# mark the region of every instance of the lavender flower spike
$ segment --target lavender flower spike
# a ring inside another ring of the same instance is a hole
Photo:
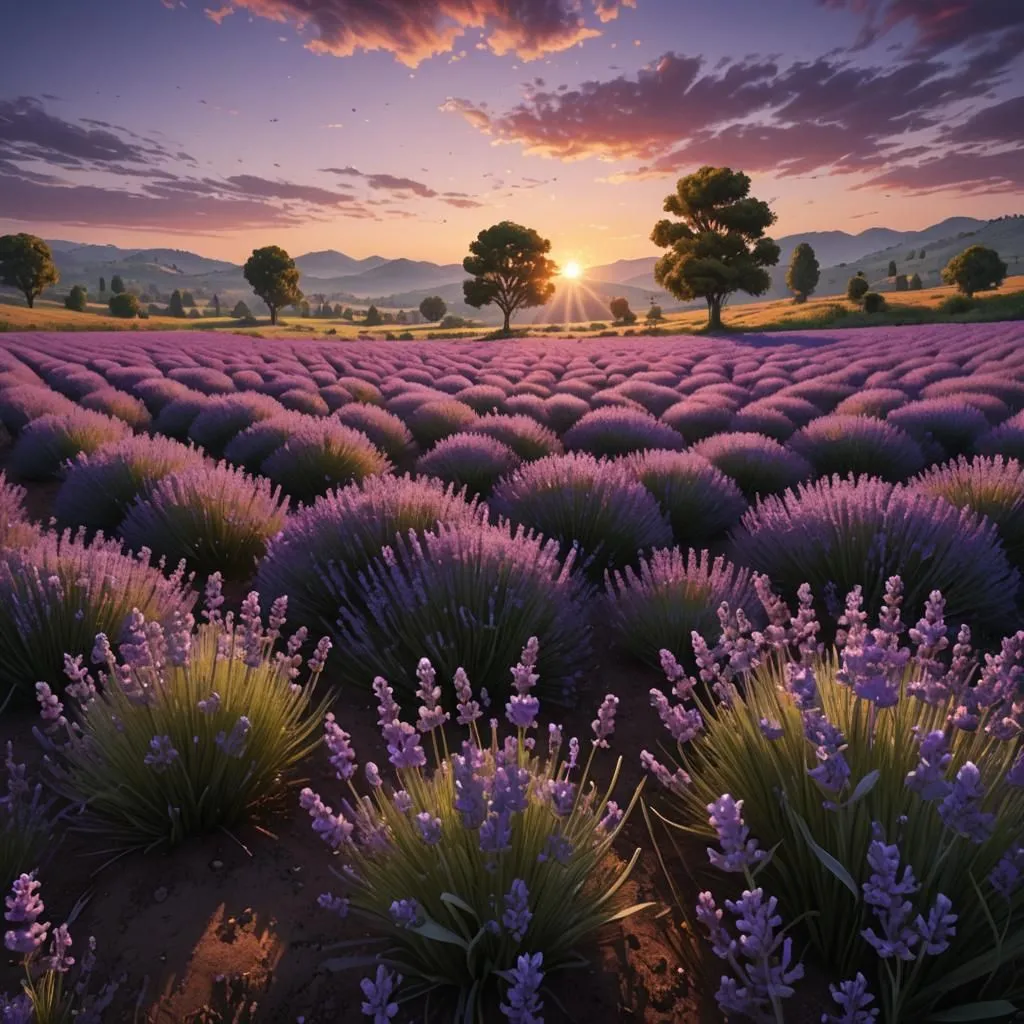
[[[9,951],[27,954],[35,952],[46,940],[49,923],[39,923],[38,918],[43,914],[45,907],[38,893],[41,886],[32,873],[20,875],[12,884],[12,892],[5,900],[6,908],[5,919],[16,927],[7,931],[4,938],[5,946]]]
[[[874,996],[867,989],[868,983],[863,974],[858,973],[854,979],[841,982],[838,986],[829,985],[833,1000],[840,1006],[842,1012],[839,1016],[824,1014],[821,1019],[824,1024],[871,1024],[879,1015],[879,1008],[867,1009],[874,1000]]]
[[[593,742],[595,747],[608,748],[608,738],[612,736],[615,726],[615,716],[619,700],[615,695],[607,694],[598,710],[597,717],[591,724],[595,735]]]
[[[722,852],[709,848],[707,852],[712,865],[726,872],[742,872],[754,866],[765,858],[766,853],[758,848],[758,841],[749,837],[749,831],[744,822],[741,814],[743,801],[735,801],[730,794],[724,794],[715,802],[707,805],[710,823],[718,834]]]
[[[516,879],[512,882],[509,892],[504,896],[505,909],[502,919],[503,926],[509,931],[516,942],[521,942],[523,937],[526,933],[533,915],[529,908],[529,894],[525,882],[521,879]]]
[[[150,742],[150,751],[144,758],[144,763],[157,771],[164,771],[174,763],[179,757],[178,751],[173,746],[170,736],[154,736]]]
[[[510,983],[507,995],[508,1002],[499,1004],[501,1011],[508,1019],[511,1024],[543,1024],[541,1013],[543,1007],[538,995],[539,990],[544,977],[542,952],[533,955],[525,954],[518,957],[516,967],[503,975]]]
[[[959,770],[948,794],[939,806],[939,814],[946,827],[977,844],[983,843],[993,831],[996,822],[995,813],[981,811],[981,804],[985,796],[985,787],[978,769],[973,762],[967,761]]]
[[[374,979],[364,978],[360,984],[364,999],[361,1008],[363,1015],[373,1019],[374,1024],[388,1024],[398,1014],[398,1003],[391,998],[403,979],[401,974],[396,975],[389,971],[382,965],[378,965]]]
[[[356,755],[351,743],[351,736],[338,725],[333,713],[329,712],[325,715],[324,736],[325,743],[330,752],[329,762],[336,771],[336,777],[340,780],[349,780],[353,775],[356,768]]]

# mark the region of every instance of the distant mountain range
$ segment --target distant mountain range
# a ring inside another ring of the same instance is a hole
[[[857,270],[863,270],[874,288],[886,291],[894,286],[887,273],[889,260],[895,260],[900,273],[919,273],[925,286],[938,284],[941,267],[968,244],[986,244],[998,250],[1013,272],[1021,272],[1024,259],[1024,217],[1017,216],[988,221],[967,217],[950,218],[921,231],[903,232],[876,226],[856,235],[840,231],[814,232],[777,238],[782,253],[767,298],[786,297],[785,272],[793,249],[803,241],[813,246],[822,270],[818,294],[844,292],[847,279]],[[72,284],[83,283],[95,297],[100,277],[122,276],[126,284],[163,301],[176,288],[190,291],[199,300],[218,295],[223,305],[241,299],[258,308],[239,265],[176,249],[129,250],[110,245],[96,245],[52,239],[49,243],[61,274],[60,295]],[[330,302],[365,306],[371,301],[386,309],[415,308],[426,295],[441,294],[452,312],[489,321],[497,319],[492,310],[474,310],[464,305],[461,286],[465,275],[460,263],[446,264],[374,256],[358,259],[331,249],[296,257],[306,295],[325,295]],[[609,300],[618,294],[628,299],[633,309],[642,312],[653,299],[667,311],[684,307],[655,284],[653,273],[656,255],[587,268],[580,285],[560,285],[552,302],[542,309],[525,311],[521,319],[537,323],[608,319]],[[757,301],[738,294],[736,302]]]

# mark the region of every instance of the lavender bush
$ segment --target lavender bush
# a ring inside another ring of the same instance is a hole
[[[91,658],[98,667],[95,679],[80,656],[64,661],[69,684],[63,703],[45,683],[36,686],[44,727],[36,733],[47,747],[52,787],[69,801],[86,806],[75,827],[101,835],[117,847],[149,849],[236,824],[280,798],[292,784],[298,764],[316,747],[316,731],[327,704],[313,702],[313,691],[331,644],[324,638],[309,659],[307,682],[300,683],[306,629],[300,629],[278,650],[287,609],[286,599],[275,600],[263,624],[258,593],[249,593],[236,621],[231,612],[221,616],[220,577],[215,574],[207,583],[205,621],[197,630],[189,613],[174,616],[166,628],[134,611],[116,659],[106,635],[97,635]]]
[[[256,562],[265,552],[267,543],[284,525],[287,507],[279,489],[263,477],[252,477],[226,463],[203,464],[165,476],[131,506],[119,528],[120,535],[130,547],[138,550],[144,547],[172,562],[184,560],[190,569],[203,575],[220,570],[229,579],[247,579],[253,574]]]
[[[728,429],[733,416],[733,409],[692,398],[686,398],[667,409],[661,416],[662,422],[674,429],[687,443],[694,443]]]
[[[25,489],[8,483],[4,472],[0,471],[0,550],[7,548],[19,548],[33,543],[39,537],[39,529],[30,520],[24,504]]]
[[[124,553],[120,544],[99,539],[90,545],[68,531],[61,535],[46,533],[34,544],[21,550],[0,550],[0,606],[6,610],[0,617],[0,689],[23,694],[39,679],[55,685],[61,682],[65,652],[75,656],[88,653],[98,631],[119,639],[134,608],[161,623],[188,612],[195,600],[182,566],[166,577],[159,566],[151,565],[148,550],[134,557]]]
[[[406,423],[418,444],[424,449],[428,449],[442,439],[463,430],[470,429],[479,416],[470,406],[454,399],[445,399],[423,403],[408,416]]]
[[[283,406],[270,396],[250,392],[220,396],[207,401],[188,429],[188,438],[200,446],[209,454],[215,457],[221,456],[229,442],[237,435],[257,422],[268,420],[283,413]]]
[[[672,540],[671,529],[654,496],[638,481],[628,465],[597,460],[589,454],[575,453],[561,456],[550,456],[522,466],[495,489],[490,502],[494,514],[526,526],[558,541],[564,556],[577,547],[582,551],[583,567],[593,578],[600,579],[607,568],[617,568],[634,562],[641,550],[669,546]]]
[[[151,416],[145,404],[139,399],[128,393],[112,387],[104,387],[91,392],[79,401],[81,408],[92,410],[120,420],[134,430],[145,430],[150,426]]]
[[[974,406],[958,398],[943,398],[923,399],[903,406],[890,412],[886,421],[901,428],[919,441],[933,441],[939,445],[949,458],[970,451],[977,440],[990,429],[984,413]]]
[[[79,409],[73,412],[59,415],[49,414],[36,418],[19,435],[12,450],[8,466],[12,474],[23,480],[39,481],[59,478],[65,463],[80,453],[89,453],[130,435],[131,431],[122,421],[96,412]]]
[[[66,415],[74,412],[78,408],[61,394],[44,387],[31,385],[18,384],[0,389],[0,423],[12,435],[16,437],[32,420],[48,414]]]
[[[910,628],[902,621],[903,583],[890,576],[877,628],[869,629],[859,586],[848,595],[838,648],[823,650],[809,587],[802,587],[795,616],[760,577],[756,584],[771,625],[756,633],[728,606],[720,608],[722,635],[714,648],[695,636],[699,681],[716,696],[715,705],[666,651],[662,660],[673,694],[651,690],[652,704],[676,744],[676,762],[666,767],[645,751],[644,764],[669,789],[672,809],[662,820],[686,832],[719,839],[708,855],[714,868],[744,876],[750,889],[734,908],[740,932],[751,936],[753,923],[781,917],[763,894],[751,905],[754,874],[762,878],[791,927],[809,938],[816,960],[836,977],[854,979],[833,988],[833,998],[848,1014],[826,1020],[870,1020],[852,1013],[876,1000],[886,1022],[935,1019],[973,1020],[1009,1014],[1024,988],[1014,963],[1024,954],[1024,854],[1019,826],[1024,809],[1024,760],[1019,749],[1024,631],[1004,640],[999,654],[977,661],[966,626],[953,637],[941,593],[931,592],[920,620]],[[738,988],[726,977],[718,994],[723,1009],[750,1013],[762,998],[785,998],[800,973],[745,972],[761,986]],[[718,954],[736,971],[752,947],[729,936],[708,892],[696,910]],[[777,968],[796,968],[781,943],[773,948]]]
[[[26,765],[15,762],[12,744],[8,740],[4,765],[6,776],[6,793],[0,799],[0,884],[7,888],[18,875],[44,864],[57,845],[56,828],[59,816],[54,807],[55,799],[43,789],[41,782],[33,784],[28,780]]]
[[[812,475],[812,466],[804,457],[769,438],[750,433],[719,433],[693,446],[693,453],[702,456],[735,481],[746,497],[751,500],[760,495],[774,494],[794,485]]]
[[[564,741],[561,727],[550,725],[545,752],[532,736],[540,703],[533,694],[544,649],[531,637],[512,673],[513,685],[505,714],[514,731],[502,738],[496,716],[488,731],[477,723],[483,713],[467,672],[458,667],[454,679],[458,723],[467,734],[458,751],[449,748],[440,685],[433,664],[424,657],[417,667],[419,709],[416,727],[403,722],[390,686],[383,677],[374,680],[381,728],[394,772],[387,783],[373,762],[360,774],[349,736],[332,715],[327,718],[324,737],[337,778],[346,788],[337,813],[309,788],[299,798],[318,835],[345,863],[339,877],[345,894],[323,893],[318,902],[329,913],[358,915],[385,943],[375,977],[363,980],[364,1013],[384,1022],[397,1013],[396,986],[403,982],[403,998],[427,995],[447,1019],[472,1022],[490,1019],[497,1007],[512,1022],[540,1021],[542,980],[579,962],[578,945],[606,925],[651,906],[627,903],[622,891],[641,851],[623,865],[611,850],[638,798],[639,788],[622,808],[613,799],[618,767],[607,789],[596,787],[590,774],[597,748],[607,748],[614,729],[617,698],[607,695],[599,710],[585,757],[576,738]]]
[[[671,426],[660,422],[648,412],[638,409],[607,407],[588,412],[565,433],[562,439],[567,450],[587,452],[598,457],[612,457],[650,449],[681,449],[684,441]]]
[[[508,446],[524,461],[532,461],[553,454],[561,454],[563,450],[562,444],[555,433],[529,416],[499,414],[484,416],[473,424],[473,431],[493,438]]]
[[[411,432],[397,415],[376,406],[363,403],[354,403],[336,411],[335,418],[340,422],[365,434],[376,447],[395,463],[401,463],[413,452],[415,445]]]
[[[436,526],[435,531],[399,537],[359,574],[336,563],[325,568],[338,612],[335,639],[346,656],[339,670],[353,683],[384,674],[400,689],[411,690],[416,684],[407,667],[424,651],[447,679],[461,666],[498,700],[508,691],[507,667],[526,636],[537,635],[543,655],[540,668],[548,696],[568,703],[590,658],[590,629],[586,609],[589,590],[573,570],[573,558],[560,561],[557,541],[545,542],[520,530],[474,524]]]
[[[418,475],[432,476],[458,487],[465,487],[468,494],[486,497],[492,490],[496,483],[519,465],[520,459],[510,447],[492,437],[472,431],[445,438],[417,460],[416,471]]]
[[[720,556],[714,559],[706,550],[698,552],[692,549],[686,554],[678,548],[657,550],[641,561],[636,571],[630,568],[610,574],[607,583],[607,603],[610,622],[618,644],[639,660],[658,667],[661,650],[666,649],[685,664],[693,665],[692,633],[707,633],[716,623],[716,609],[724,602],[756,619],[759,608],[751,582],[749,570],[738,568]]]
[[[831,414],[814,420],[791,438],[788,445],[812,464],[816,473],[821,475],[872,474],[894,482],[904,481],[924,467],[925,459],[919,445],[906,433],[889,423],[864,415]]]
[[[837,598],[863,582],[864,601],[868,614],[878,614],[883,604],[885,579],[898,574],[908,581],[907,603],[921,607],[931,590],[942,590],[948,603],[950,619],[967,622],[980,632],[992,635],[1015,621],[1014,599],[1020,582],[999,541],[996,527],[967,510],[959,510],[943,500],[873,478],[831,477],[764,500],[746,514],[732,541],[732,559],[766,574],[791,602],[801,584],[809,582],[819,601],[819,612],[839,613]]]
[[[388,472],[391,468],[388,459],[372,445],[366,435],[352,428],[327,420],[308,419],[261,464],[261,473],[277,484],[296,501],[308,502],[336,487],[359,481],[369,476]]]
[[[252,473],[256,473],[264,461],[284,444],[289,438],[309,421],[307,417],[299,413],[284,411],[275,416],[258,422],[236,434],[224,447],[224,459],[246,469]]]
[[[1012,565],[1024,570],[1024,466],[1014,459],[976,457],[969,460],[962,456],[955,461],[928,470],[909,484],[913,490],[944,499],[958,508],[970,510],[994,523]]]
[[[677,545],[700,547],[737,524],[749,505],[740,490],[731,479],[702,457],[685,452],[652,451],[631,455],[628,464],[636,477],[655,498],[671,525]]]
[[[79,455],[66,469],[63,481],[54,502],[53,513],[61,527],[83,527],[90,531],[116,532],[129,508],[138,497],[147,495],[155,484],[169,474],[194,466],[206,465],[201,453],[174,440],[158,436],[133,435],[115,443],[106,445],[91,453]]]

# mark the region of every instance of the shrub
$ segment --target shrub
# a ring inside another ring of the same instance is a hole
[[[917,440],[923,442],[934,441],[941,445],[948,456],[969,452],[980,436],[988,431],[989,425],[984,413],[974,406],[964,401],[951,397],[927,399],[911,402],[889,413],[887,417],[888,422],[904,430]]]
[[[58,393],[47,388],[31,385],[16,385],[0,390],[0,424],[15,438],[31,421],[47,414],[64,415],[77,411],[75,404]]]
[[[475,432],[469,432],[452,436],[441,441],[416,461],[416,474],[436,477],[447,483],[466,488],[469,494],[487,497],[499,479],[511,472],[521,461],[512,449],[494,438]]]
[[[925,460],[918,444],[902,430],[881,420],[862,415],[831,414],[814,420],[790,439],[790,447],[810,461],[818,475],[870,474],[896,482],[904,481],[923,467]]]
[[[660,663],[660,653],[664,648],[689,665],[693,664],[692,632],[704,634],[717,623],[717,610],[724,601],[733,612],[740,610],[755,618],[760,609],[750,580],[749,570],[737,568],[720,556],[713,560],[706,550],[698,553],[691,548],[686,556],[680,548],[659,549],[640,561],[637,572],[630,568],[610,574],[607,589],[610,620],[618,644],[639,660],[657,667]]]
[[[781,491],[810,476],[813,468],[803,456],[762,435],[750,433],[723,433],[703,440],[693,447],[693,453],[702,456],[734,480],[748,499]]]
[[[120,420],[87,410],[80,409],[70,413],[59,415],[45,415],[33,420],[19,436],[12,450],[8,465],[13,475],[25,480],[44,480],[58,478],[62,473],[65,463],[80,453],[90,453],[131,433],[130,429]]]
[[[121,420],[133,429],[142,430],[149,428],[151,417],[148,409],[141,400],[125,392],[112,387],[104,387],[90,392],[78,402],[83,408],[93,410]]]
[[[136,317],[140,314],[142,307],[138,297],[128,292],[124,292],[110,296],[108,303],[111,316],[119,318],[131,319]]]
[[[414,410],[407,419],[407,425],[417,442],[426,450],[444,438],[471,427],[478,418],[478,414],[469,406],[455,399],[427,401]]]
[[[670,407],[661,417],[662,421],[680,434],[685,441],[693,443],[728,429],[733,413],[731,409],[724,406],[714,405],[698,399],[687,398]]]
[[[975,443],[974,452],[985,455],[1002,455],[1008,458],[1014,458],[1019,461],[1024,459],[1024,424],[1019,425],[1013,421],[1008,421],[982,435]]]
[[[186,440],[192,424],[210,402],[210,398],[199,392],[190,392],[165,404],[157,415],[153,425],[155,432],[180,440]]]
[[[337,381],[337,385],[343,387],[351,394],[353,401],[366,404],[383,405],[383,397],[379,388],[370,381],[359,377],[342,376]]]
[[[284,411],[278,415],[258,422],[236,434],[224,449],[224,457],[229,461],[241,466],[254,473],[258,471],[263,462],[287,441],[289,437],[307,422],[307,418],[299,413]]]
[[[740,409],[728,423],[727,431],[731,433],[756,433],[783,443],[787,441],[796,430],[795,424],[781,411],[762,404],[754,409],[749,408]]]
[[[766,498],[746,514],[733,542],[733,560],[762,572],[791,600],[802,583],[809,583],[819,599],[828,591],[839,596],[862,584],[866,610],[876,615],[882,605],[884,581],[896,574],[909,581],[908,603],[920,607],[936,588],[946,596],[950,618],[991,634],[1012,619],[1018,579],[1000,544],[995,526],[942,500],[873,478],[831,478],[801,485],[783,495]]]
[[[805,397],[788,393],[777,393],[751,403],[743,409],[744,413],[750,414],[767,410],[783,413],[797,428],[803,427],[823,414],[823,410]]]
[[[542,653],[538,665],[544,696],[569,703],[590,657],[590,630],[586,607],[590,591],[573,570],[573,559],[559,560],[557,543],[499,526],[471,524],[436,526],[434,531],[394,538],[388,556],[376,558],[358,575],[338,564],[325,569],[339,612],[335,638],[346,653],[341,670],[346,680],[359,685],[382,674],[401,690],[414,690],[417,681],[409,669],[418,652],[426,651],[444,679],[450,679],[460,667],[496,700],[503,700],[509,691],[508,666],[526,637],[537,635]]]
[[[222,462],[215,465],[204,463],[163,477],[132,505],[120,526],[120,534],[128,545],[138,550],[144,547],[172,562],[184,560],[191,569],[202,575],[220,570],[229,579],[247,579],[254,571],[256,560],[264,554],[268,540],[283,528],[287,506],[278,490],[265,478],[248,476],[241,470]]]
[[[223,455],[226,447],[236,436],[257,422],[268,420],[283,413],[283,406],[270,396],[249,392],[213,397],[205,401],[198,415],[192,420],[188,430],[188,438],[205,449],[207,453],[215,457]]]
[[[162,623],[188,612],[195,600],[181,566],[168,577],[151,564],[148,551],[132,556],[124,553],[120,544],[100,540],[88,545],[66,531],[63,535],[44,534],[36,544],[21,550],[0,550],[0,606],[12,611],[0,617],[0,687],[22,696],[38,680],[54,685],[61,680],[64,655],[89,654],[96,634],[102,632],[118,641],[134,608]]]
[[[950,666],[939,658],[951,645],[941,594],[932,593],[923,617],[909,633],[901,620],[901,580],[892,578],[878,629],[869,630],[856,591],[847,601],[845,646],[818,654],[807,591],[794,618],[768,594],[767,606],[775,626],[775,649],[732,624],[712,651],[702,642],[702,680],[715,680],[720,701],[713,708],[670,657],[664,661],[677,702],[652,689],[652,701],[677,744],[678,766],[663,767],[645,753],[645,764],[671,788],[673,813],[665,816],[680,828],[719,841],[707,854],[713,865],[746,879],[747,894],[729,908],[739,917],[759,906],[778,911],[759,950],[791,969],[784,997],[803,973],[772,929],[788,919],[797,949],[809,943],[817,964],[838,979],[857,975],[857,987],[874,992],[886,1021],[977,1019],[982,992],[991,1012],[999,998],[1018,998],[1024,990],[1012,964],[1023,952],[1020,822],[1024,803],[1016,729],[1007,729],[1024,633],[1003,642],[1001,653],[984,665],[977,687],[968,682],[976,666],[965,632],[958,636]],[[710,893],[702,893],[697,913],[721,955],[733,947]],[[747,1012],[766,995],[763,981],[744,990]],[[749,673],[729,668],[741,643]],[[733,990],[724,978],[718,996],[724,1008]]]
[[[529,416],[496,414],[484,416],[473,425],[473,431],[493,438],[508,446],[523,460],[530,461],[549,455],[562,453],[563,447],[556,434]]]
[[[993,395],[1001,399],[1013,410],[1024,409],[1024,382],[1005,376],[998,376],[987,374],[973,374],[968,378],[949,379],[935,382],[926,386],[922,392],[924,398],[956,397],[967,388],[972,393],[985,393]]]
[[[293,388],[282,393],[277,397],[280,404],[288,409],[312,416],[326,416],[331,410],[327,403],[318,393],[299,388]]]
[[[399,967],[447,1020],[491,1020],[499,1003],[511,1020],[540,1021],[540,987],[546,974],[580,962],[574,947],[608,924],[651,905],[627,905],[618,895],[640,852],[623,866],[611,850],[640,794],[637,789],[623,810],[611,798],[615,786],[598,791],[590,776],[595,747],[606,747],[613,732],[617,698],[607,695],[594,722],[594,742],[578,781],[571,781],[580,745],[574,740],[564,758],[561,727],[550,726],[547,754],[534,753],[527,735],[539,702],[528,693],[535,680],[536,638],[530,639],[513,673],[518,691],[505,712],[516,732],[500,743],[496,724],[486,745],[474,720],[481,714],[465,672],[457,676],[458,722],[468,727],[461,754],[439,753],[433,729],[450,716],[441,708],[434,666],[426,659],[420,660],[420,730],[434,739],[432,767],[413,727],[399,720],[400,710],[385,679],[374,682],[383,734],[394,766],[394,785],[382,786],[376,766],[366,765],[371,796],[361,796],[354,784],[356,755],[348,735],[330,715],[325,724],[325,740],[339,779],[347,782],[349,793],[337,815],[309,788],[299,797],[317,832],[345,861],[346,896],[322,893],[319,905],[336,913],[359,912],[389,944],[373,980],[363,980],[362,990],[383,1021],[388,1015],[396,980],[386,965]]]
[[[850,278],[847,287],[847,296],[849,300],[858,303],[862,302],[869,291],[870,285],[865,277],[859,275]]]
[[[141,380],[132,387],[132,393],[143,401],[150,413],[155,416],[167,405],[175,399],[197,394],[183,384],[160,376]]]
[[[85,312],[88,306],[87,291],[82,285],[73,285],[64,301],[64,305],[66,309],[79,312]]]
[[[880,313],[886,309],[886,301],[883,295],[879,293],[870,291],[863,295],[862,305],[865,313],[870,314]]]
[[[88,531],[116,532],[129,507],[140,495],[145,496],[154,485],[166,475],[204,462],[201,453],[176,441],[158,436],[132,435],[87,454],[81,454],[69,464],[54,503],[53,513],[61,527],[83,527]]]
[[[657,417],[661,416],[672,406],[679,402],[679,394],[674,388],[643,380],[631,379],[615,388],[616,393],[638,403],[651,414]]]
[[[884,420],[888,413],[907,403],[908,399],[906,392],[896,388],[874,388],[863,390],[841,401],[835,411],[839,415],[870,416]]]
[[[340,422],[365,434],[376,447],[395,463],[404,461],[414,450],[415,444],[411,433],[399,416],[387,410],[363,403],[353,403],[338,410],[334,417]]]
[[[362,480],[368,476],[390,471],[388,459],[372,445],[366,435],[352,428],[327,420],[308,420],[299,426],[280,447],[263,461],[260,472],[276,483],[296,501],[307,502],[335,487]]]
[[[191,616],[181,617],[165,630],[134,613],[117,664],[105,637],[97,637],[96,652],[102,660],[98,687],[79,659],[68,659],[69,695],[78,699],[65,709],[76,729],[56,728],[63,709],[46,687],[38,692],[48,726],[53,787],[68,800],[87,807],[77,826],[100,835],[117,847],[147,849],[237,825],[288,791],[301,761],[315,749],[317,725],[325,705],[313,706],[312,693],[330,644],[324,640],[310,661],[311,673],[306,684],[295,684],[302,661],[298,651],[305,633],[296,634],[282,654],[274,655],[287,606],[283,599],[274,603],[265,630],[256,592],[244,601],[238,624],[221,619],[213,605],[208,623],[193,631]],[[207,594],[219,600],[216,576]]]
[[[467,387],[463,387],[455,392],[457,399],[469,406],[479,414],[495,413],[501,410],[507,396],[505,391],[498,387],[481,384],[474,384]],[[438,382],[436,386],[443,389],[441,381]]]
[[[671,529],[655,498],[637,479],[628,465],[597,460],[589,454],[575,453],[561,456],[551,456],[522,466],[495,489],[490,505],[494,513],[558,541],[564,557],[575,547],[579,547],[584,569],[595,579],[601,579],[605,570],[633,563],[642,549],[670,546],[672,539]]]
[[[434,530],[440,524],[479,524],[486,519],[486,509],[454,488],[432,478],[377,476],[332,492],[290,516],[280,534],[272,540],[258,570],[256,587],[264,592],[288,593],[294,613],[319,628],[333,630],[338,614],[338,604],[325,581],[328,568],[336,563],[355,578],[397,536]]]
[[[567,450],[588,452],[599,457],[604,456],[613,457],[651,448],[678,449],[683,447],[683,441],[677,432],[647,412],[639,409],[605,407],[588,412],[563,435],[563,442]]]
[[[229,393],[235,391],[235,385],[232,379],[220,370],[207,366],[190,366],[174,368],[168,371],[168,378],[183,383],[192,389],[206,395],[212,395]]]
[[[737,524],[747,507],[747,502],[734,482],[705,459],[687,452],[654,451],[637,453],[629,458],[629,464],[636,477],[656,499],[670,523],[676,543],[683,546],[701,547]]]
[[[516,403],[510,401],[506,403],[506,411],[523,413],[547,425],[558,435],[563,434],[591,409],[588,402],[571,394],[556,394],[539,403],[529,403],[526,398],[522,398]]]
[[[1011,564],[1024,570],[1024,466],[1014,459],[975,457],[969,460],[962,456],[955,461],[930,469],[909,484],[913,490],[944,499],[958,508],[970,510],[995,524]]]
[[[25,489],[8,483],[4,472],[0,470],[0,550],[7,548],[19,548],[35,542],[39,534],[38,528],[30,521],[24,505]]]

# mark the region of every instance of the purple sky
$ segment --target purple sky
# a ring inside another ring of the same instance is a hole
[[[27,230],[50,237],[133,246],[165,245],[241,261],[253,246],[277,242],[295,254],[318,248],[456,262],[480,228],[506,217],[535,227],[552,240],[556,258],[591,264],[656,253],[647,236],[676,177],[705,163],[728,164],[752,174],[756,196],[770,200],[779,217],[776,236],[807,230],[923,227],[950,215],[995,216],[1024,208],[1024,1],[1015,0],[718,0],[342,0],[10,0],[4,14],[4,58],[0,65],[0,231]]]

